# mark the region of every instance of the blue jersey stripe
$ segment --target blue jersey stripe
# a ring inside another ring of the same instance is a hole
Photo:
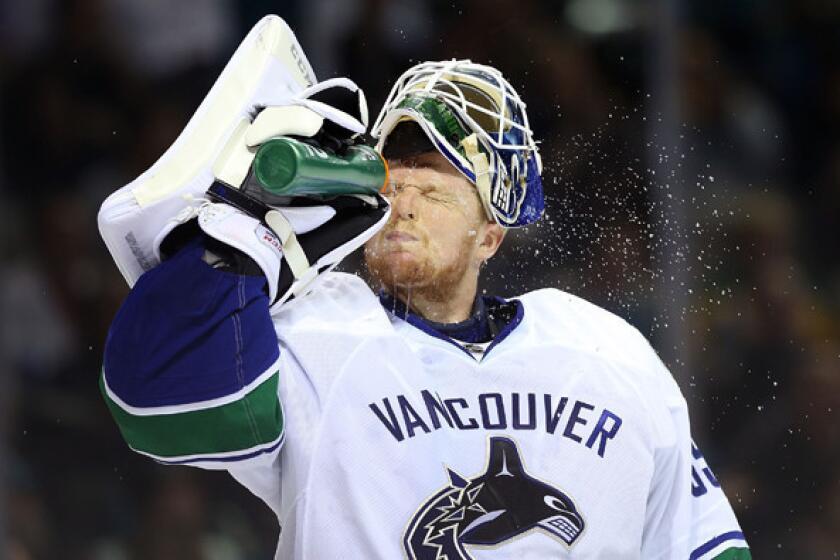
[[[156,462],[166,465],[186,465],[205,462],[224,463],[239,462],[247,460],[264,454],[271,453],[283,445],[285,438],[285,433],[283,433],[278,441],[268,447],[254,450],[245,453],[232,456],[200,456],[187,459],[173,460],[168,460],[155,458]]]
[[[697,560],[704,554],[724,542],[731,540],[741,540],[745,542],[745,538],[742,532],[738,531],[732,531],[720,535],[710,540],[693,551],[690,556],[690,560]]]
[[[115,317],[106,340],[104,363],[108,386],[123,402],[136,407],[153,407],[184,404],[223,397],[243,388],[272,366],[279,357],[279,349],[270,315],[264,277],[236,275],[214,269],[202,260],[204,248],[199,237],[171,258],[141,276]]]

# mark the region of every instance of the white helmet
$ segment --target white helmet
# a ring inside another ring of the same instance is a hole
[[[407,71],[395,83],[371,131],[372,136],[378,139],[377,150],[383,153],[389,136],[400,123],[417,122],[433,146],[476,186],[489,218],[507,228],[524,226],[535,222],[542,214],[544,207],[541,177],[542,165],[525,110],[526,105],[497,69],[465,60],[420,63]]]

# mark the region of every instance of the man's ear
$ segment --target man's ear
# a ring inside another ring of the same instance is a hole
[[[495,254],[501,245],[506,232],[501,226],[494,222],[485,222],[479,229],[478,249],[476,255],[481,262],[488,260]]]

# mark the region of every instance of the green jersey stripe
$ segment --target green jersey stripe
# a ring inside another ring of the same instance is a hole
[[[110,398],[104,384],[104,376],[100,376],[100,389],[108,407],[128,445],[135,450],[162,458],[224,453],[248,449],[277,440],[283,432],[284,420],[277,392],[279,372],[275,372],[260,385],[240,399],[217,407],[173,414],[153,415],[134,415],[124,410]]]
[[[751,560],[751,554],[749,548],[730,548],[715,556],[712,560]]]

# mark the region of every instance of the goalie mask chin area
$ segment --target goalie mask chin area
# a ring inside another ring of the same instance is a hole
[[[418,124],[432,145],[476,186],[488,217],[505,228],[526,226],[536,221],[543,214],[544,204],[541,178],[542,164],[522,100],[498,70],[466,60],[422,63],[408,70],[397,80],[373,126],[371,134],[378,140],[377,150],[388,154],[389,135],[400,125],[410,122]]]

